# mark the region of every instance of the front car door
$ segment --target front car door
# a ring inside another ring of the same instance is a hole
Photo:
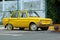
[[[16,12],[13,12],[9,21],[13,26],[18,27],[18,15],[19,15],[18,11],[14,11]]]

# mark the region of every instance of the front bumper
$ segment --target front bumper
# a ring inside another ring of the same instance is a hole
[[[39,24],[38,27],[48,27],[54,25],[52,24]]]

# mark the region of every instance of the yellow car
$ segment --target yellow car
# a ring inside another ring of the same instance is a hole
[[[24,29],[25,28],[29,28],[29,30],[33,30],[34,31],[39,29],[37,28],[41,28],[41,30],[48,30],[49,27],[52,23],[52,19],[46,18],[40,18],[38,14],[34,11],[12,11],[14,12],[10,12],[10,17],[8,18],[3,18],[2,22],[6,29],[7,28],[9,30],[13,30],[15,28]]]

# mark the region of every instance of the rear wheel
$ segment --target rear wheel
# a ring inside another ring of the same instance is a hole
[[[11,24],[7,24],[9,25],[6,25],[7,30],[13,30],[13,26]]]
[[[37,25],[33,23],[31,24],[30,25],[29,30],[34,31],[38,30],[37,26],[35,26]]]
[[[41,30],[48,30],[49,27],[40,27]]]

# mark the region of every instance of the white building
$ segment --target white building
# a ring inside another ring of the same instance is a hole
[[[19,10],[36,10],[36,11],[39,15],[40,17],[44,18],[45,17],[46,9],[45,2],[46,4],[45,0],[2,0],[0,3],[0,21],[2,19],[4,12],[3,11],[4,11],[7,13],[9,12],[7,12],[5,11],[10,11]],[[5,14],[7,15],[9,14],[7,14]]]

